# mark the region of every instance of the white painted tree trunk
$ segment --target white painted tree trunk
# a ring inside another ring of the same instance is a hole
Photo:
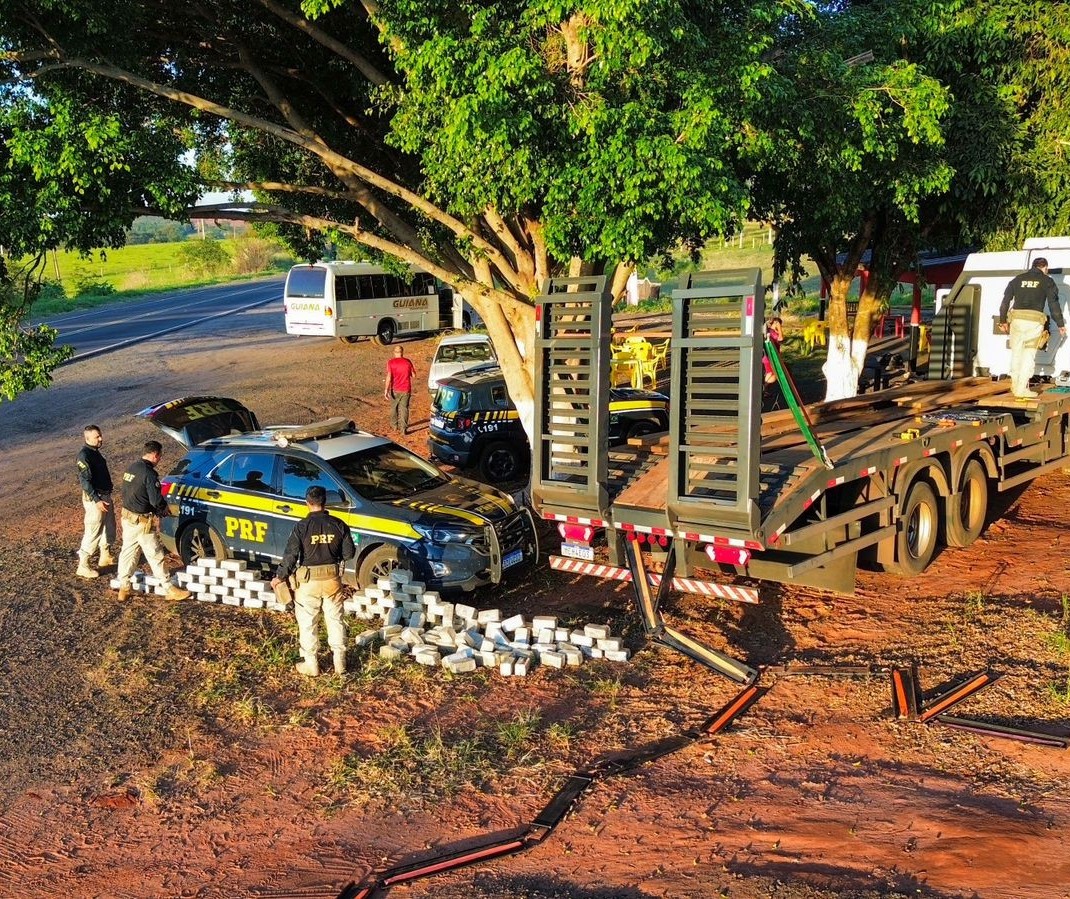
[[[825,400],[829,401],[857,396],[858,383],[866,357],[867,343],[860,341],[852,341],[847,335],[830,335],[828,353],[823,369],[827,384]]]

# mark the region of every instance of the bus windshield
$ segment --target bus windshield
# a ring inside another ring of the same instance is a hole
[[[290,271],[286,286],[286,294],[290,297],[313,298],[323,298],[325,294],[326,272],[323,268],[307,267],[295,267]]]

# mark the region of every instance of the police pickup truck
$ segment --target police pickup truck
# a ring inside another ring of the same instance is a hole
[[[494,488],[450,475],[388,439],[358,429],[345,417],[306,425],[261,427],[253,413],[233,399],[197,395],[154,406],[137,413],[188,448],[188,452],[162,481],[162,491],[172,514],[161,521],[161,537],[187,564],[204,555],[279,561],[294,524],[306,515],[305,491],[315,484],[327,490],[329,512],[349,524],[358,554],[347,566],[344,579],[365,587],[401,564],[434,589],[470,590],[499,580],[535,559],[539,548],[530,511],[517,507],[509,495]]]
[[[506,484],[525,472],[530,464],[530,448],[517,411],[508,394],[503,374],[496,363],[469,370],[467,375],[441,379],[432,406],[429,433],[429,451],[433,458],[459,468],[478,466],[481,476],[491,483]],[[614,444],[668,429],[668,397],[655,391],[613,387],[610,392],[609,443]]]

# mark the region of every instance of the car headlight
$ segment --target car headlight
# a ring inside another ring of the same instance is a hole
[[[440,524],[428,525],[413,524],[413,528],[424,537],[437,544],[468,544],[481,543],[485,540],[484,529],[460,525],[444,525]]]

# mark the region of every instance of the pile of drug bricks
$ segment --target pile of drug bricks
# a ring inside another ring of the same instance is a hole
[[[630,656],[619,637],[613,637],[607,624],[589,624],[571,630],[559,626],[554,616],[535,616],[529,621],[519,614],[505,619],[499,609],[479,610],[472,606],[446,601],[402,570],[397,570],[344,602],[346,611],[365,621],[384,620],[382,627],[365,631],[356,638],[357,647],[379,646],[380,657],[393,660],[411,656],[417,663],[460,673],[473,671],[478,667],[492,668],[507,676],[525,676],[538,664],[556,668],[581,665],[586,658],[625,662]]]
[[[189,590],[198,601],[273,611],[285,611],[286,607],[278,602],[270,583],[271,574],[258,563],[237,559],[225,559],[203,558],[172,575],[173,582]],[[160,583],[156,577],[139,570],[133,575],[132,586],[135,592],[166,595],[168,585]],[[118,579],[112,579],[112,586],[117,589],[119,585]]]

